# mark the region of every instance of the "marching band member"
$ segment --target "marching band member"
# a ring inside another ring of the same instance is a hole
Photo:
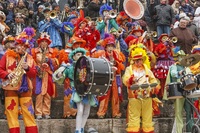
[[[124,31],[127,36],[129,33],[129,28],[130,26],[128,25],[131,25],[132,19],[127,15],[125,11],[121,11],[121,13],[120,11],[116,18],[116,21],[118,25],[122,28],[123,28]]]
[[[146,83],[149,84],[153,83],[157,83],[157,81],[152,72],[149,68],[150,68],[150,63],[148,59],[148,57],[145,50],[141,48],[135,48],[134,50],[130,51],[130,58],[129,56],[130,62],[130,66],[127,67],[123,76],[123,83],[127,86],[128,96],[129,101],[127,111],[128,116],[127,117],[127,127],[126,129],[127,133],[141,133],[139,132],[148,133],[153,133],[154,129],[152,121],[152,111],[153,113],[152,104],[152,100],[151,95],[153,94],[157,94],[159,90],[159,87],[157,86],[153,88],[148,87],[148,88],[144,90],[139,88],[136,90],[131,90],[131,86],[134,85],[141,85]],[[141,129],[140,126],[141,122],[142,124],[142,125]],[[140,119],[142,116],[142,123],[141,120]]]
[[[186,128],[186,132],[191,132],[192,126],[194,123],[193,118],[191,118],[191,114],[193,114],[192,108],[188,101],[184,98],[177,98],[175,102],[175,119],[173,127],[172,133],[182,133],[183,131],[183,115],[182,117],[183,108],[185,109],[186,113],[186,124],[187,122]],[[185,67],[180,64],[180,62],[186,55],[183,50],[179,50],[176,54],[178,59],[177,58],[177,62],[170,66],[165,85],[169,84],[167,83],[180,82],[181,77],[186,73],[186,74],[191,73],[189,68],[185,69]],[[166,92],[166,88],[165,91],[163,99],[165,100],[167,99]]]
[[[74,69],[76,61],[81,57],[81,56],[86,54],[86,50],[82,48],[76,48],[69,54],[69,58],[73,60],[73,63],[72,63],[68,66],[67,67],[63,73],[58,73],[54,76],[58,79],[57,80],[68,78],[69,78],[70,82],[70,85],[72,89],[72,96],[70,102],[71,106],[75,108],[77,108],[76,125],[76,129],[75,133],[84,133],[84,129],[87,119],[89,116],[91,104],[91,100],[96,102],[94,103],[95,104],[91,106],[97,106],[98,104],[97,100],[94,96],[94,95],[87,94],[84,96],[79,96],[77,92],[76,91],[74,84]]]
[[[116,50],[115,45],[116,45],[114,36],[110,34],[105,35],[105,37],[106,37],[102,43],[102,45],[105,49],[106,50],[102,52],[101,56],[103,56],[107,58],[113,65],[113,66],[117,68],[116,72],[114,74],[114,81],[112,82],[112,86],[108,91],[106,95],[99,99],[103,99],[100,102],[99,108],[97,114],[99,118],[104,118],[108,108],[109,100],[111,97],[112,107],[112,117],[115,118],[119,118],[121,117],[120,106],[120,100],[122,100],[122,88],[121,71],[125,70],[124,69],[124,67],[123,63],[125,60],[125,59],[124,55],[120,52]],[[102,50],[100,50],[96,52],[98,53],[99,52]]]
[[[55,84],[52,79],[52,75],[53,73],[57,68],[59,64],[57,58],[58,53],[57,49],[53,49],[48,46],[51,44],[51,41],[48,34],[46,33],[42,33],[40,37],[37,41],[38,45],[38,47],[31,50],[33,57],[37,65],[36,67],[37,71],[37,75],[35,80],[36,84],[35,92],[36,96],[35,111],[36,119],[42,119],[42,117],[43,115],[45,119],[50,119],[51,97],[53,97],[53,99],[56,95],[56,89]]]
[[[32,92],[33,86],[31,80],[31,78],[35,78],[36,74],[35,63],[34,65],[34,60],[26,51],[26,50],[29,46],[30,45],[26,43],[25,38],[16,38],[15,41],[16,50],[15,51],[11,50],[8,50],[2,58],[0,62],[0,78],[2,78],[4,83],[3,84],[3,88],[5,91],[5,106],[6,114],[8,122],[9,130],[10,133],[19,133],[20,131],[20,127],[18,119],[18,107],[20,104],[23,115],[23,117],[26,133],[38,133],[38,131],[36,123],[34,117],[34,110],[31,95],[32,97]]]
[[[98,29],[101,35],[101,38],[104,38],[104,34],[106,33],[110,33],[109,32],[111,28],[115,28],[117,31],[119,28],[119,27],[116,22],[114,18],[115,17],[117,16],[112,16],[110,12],[113,11],[111,6],[107,5],[109,4],[105,4],[101,6],[100,9],[99,13],[100,15],[99,19],[97,19],[97,27],[96,25],[97,31]]]
[[[172,48],[174,47],[172,43],[171,43],[169,39],[168,34],[161,34],[160,38],[159,36],[159,41],[160,43],[156,45],[155,44],[154,51],[154,52],[157,58],[157,61],[153,71],[156,78],[158,78],[160,81],[161,88],[159,94],[159,98],[161,98],[162,99],[164,91],[165,83],[167,75],[169,68],[173,63],[174,65],[173,53]]]
[[[45,32],[47,32],[50,36],[50,38],[52,41],[50,45],[51,48],[56,48],[61,49],[62,47],[62,41],[59,31],[61,27],[62,29],[62,24],[61,22],[56,15],[56,12],[52,11],[51,11],[47,8],[43,10],[45,17],[46,18],[38,23],[38,28],[40,33]]]

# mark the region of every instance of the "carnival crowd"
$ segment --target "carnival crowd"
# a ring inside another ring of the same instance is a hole
[[[125,3],[130,0],[31,0],[1,0],[0,5],[0,68],[1,88],[0,93],[1,99],[1,103],[5,105],[5,118],[8,120],[9,133],[20,133],[20,128],[18,119],[23,119],[26,133],[37,133],[38,131],[36,120],[47,119],[51,119],[51,100],[57,96],[57,91],[56,84],[64,84],[63,93],[64,93],[63,118],[71,118],[76,117],[76,126],[75,133],[84,133],[84,128],[90,113],[91,106],[98,108],[97,115],[99,119],[105,119],[108,108],[111,101],[112,114],[112,118],[121,118],[120,104],[123,100],[123,92],[127,91],[128,95],[128,103],[126,117],[127,126],[126,129],[127,133],[153,133],[154,129],[152,120],[153,116],[160,116],[160,111],[159,106],[163,106],[162,101],[173,99],[175,107],[175,116],[173,129],[172,133],[182,133],[184,124],[182,113],[184,108],[186,112],[186,131],[189,132],[195,130],[193,117],[199,116],[191,115],[195,111],[191,108],[191,104],[194,104],[197,110],[200,111],[199,100],[200,95],[194,97],[193,93],[198,91],[200,68],[200,44],[198,44],[200,27],[200,1],[186,0],[141,0],[140,3],[144,8],[131,7]],[[175,90],[182,94],[173,96],[169,91]],[[190,78],[192,83],[184,86],[184,80]],[[138,10],[142,17],[137,18]],[[36,97],[34,104],[32,100],[33,95]],[[105,58],[109,65],[105,65]],[[95,70],[89,70],[94,66]],[[97,82],[98,78],[101,82]]]

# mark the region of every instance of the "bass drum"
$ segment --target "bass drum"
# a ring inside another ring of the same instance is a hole
[[[76,90],[79,95],[83,96],[87,94],[93,94],[99,96],[106,94],[106,93],[112,84],[113,78],[113,72],[109,61],[105,58],[104,57],[100,58],[92,58],[84,56],[81,56],[76,63],[74,73],[74,83]]]

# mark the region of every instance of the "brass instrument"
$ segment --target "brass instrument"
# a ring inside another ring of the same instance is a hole
[[[124,0],[123,5],[124,10],[129,17],[133,19],[138,20],[142,18],[144,14],[144,7],[142,3],[138,0]]]
[[[57,17],[57,12],[55,10],[51,10],[53,11],[50,11],[49,16],[52,20],[53,19]]]
[[[43,78],[44,72],[45,71],[41,70],[43,62],[44,64],[46,59],[47,48],[45,48],[42,54],[42,58],[40,62],[40,71],[38,75],[39,78]]]
[[[145,37],[148,38],[152,38],[152,37],[156,38],[157,36],[157,32],[156,31],[152,31],[148,33],[147,33]]]
[[[110,18],[116,18],[117,16],[117,12],[114,10],[110,10],[109,13]]]
[[[168,41],[173,43],[177,43],[178,39],[177,37],[172,37],[170,40],[167,36],[166,38],[163,37],[162,41],[164,42]]]
[[[101,22],[103,22],[103,18],[102,17],[98,17],[96,21],[97,22],[103,23]]]
[[[22,57],[17,66],[18,67],[14,69],[14,74],[16,75],[15,78],[11,79],[10,84],[12,87],[16,87],[19,83],[21,81],[22,77],[26,72],[22,67],[22,63],[24,63],[27,55],[28,54],[27,51],[23,57]]]
[[[177,37],[172,37],[172,39],[169,39],[172,41],[170,42],[177,43],[178,39]]]
[[[118,31],[117,32],[118,35],[122,35],[123,33],[123,28],[119,27]]]

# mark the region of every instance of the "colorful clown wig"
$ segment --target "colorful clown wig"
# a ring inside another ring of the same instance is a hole
[[[133,61],[136,59],[142,58],[145,65],[150,69],[150,65],[149,58],[147,54],[147,52],[142,48],[139,47],[135,48],[136,49],[130,51],[129,56],[129,60],[130,64],[133,64]]]

